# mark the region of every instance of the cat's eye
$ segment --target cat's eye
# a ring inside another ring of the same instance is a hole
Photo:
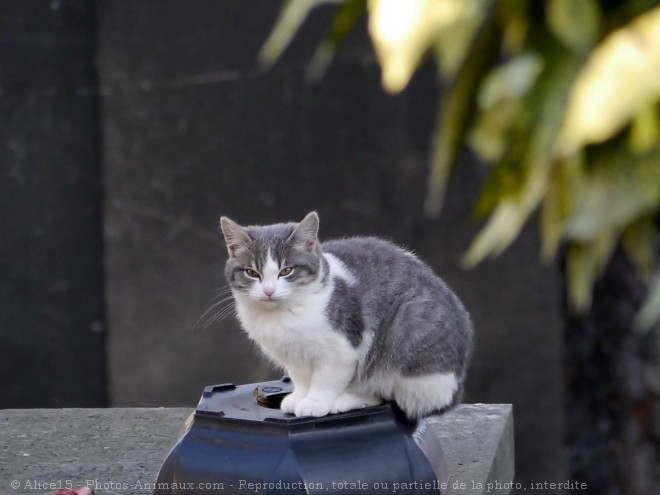
[[[254,278],[261,278],[260,274],[255,270],[248,268],[247,269],[246,267],[245,272],[249,277]]]
[[[287,268],[283,268],[279,273],[280,278],[281,277],[285,277],[291,274],[293,270],[293,267],[285,267]]]

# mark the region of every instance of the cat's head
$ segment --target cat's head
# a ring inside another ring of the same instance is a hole
[[[316,212],[311,212],[299,223],[291,223],[262,226],[243,227],[227,217],[221,217],[221,227],[226,243],[229,255],[225,270],[227,279],[237,295],[246,301],[275,306],[295,301],[296,297],[310,291],[312,285],[320,283],[323,270],[323,260],[318,238],[319,218]]]

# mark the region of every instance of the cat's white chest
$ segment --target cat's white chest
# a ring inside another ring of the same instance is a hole
[[[272,308],[249,304],[237,304],[238,317],[249,337],[261,346],[267,355],[283,366],[293,365],[308,366],[323,358],[330,348],[340,351],[351,346],[344,336],[333,330],[325,312],[331,291],[324,292],[308,296],[298,304]]]

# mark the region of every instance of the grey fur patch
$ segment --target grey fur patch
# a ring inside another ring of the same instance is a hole
[[[350,343],[355,347],[359,346],[363,338],[364,326],[359,298],[347,284],[341,279],[335,280],[334,290],[326,310],[327,317],[334,329],[346,335]]]
[[[457,297],[433,271],[423,262],[391,243],[377,238],[354,238],[327,242],[322,245],[323,250],[338,257],[356,277],[356,283],[345,297],[360,302],[361,312],[364,328],[374,333],[374,338],[360,379],[364,379],[380,371],[396,372],[404,376],[421,376],[433,373],[454,372],[461,391],[466,367],[470,358],[473,332],[469,315]]]

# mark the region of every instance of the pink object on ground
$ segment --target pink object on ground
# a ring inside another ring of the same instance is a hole
[[[77,488],[72,491],[66,491],[62,489],[58,489],[55,491],[55,495],[94,495],[94,491],[89,488],[85,487],[81,487]]]

